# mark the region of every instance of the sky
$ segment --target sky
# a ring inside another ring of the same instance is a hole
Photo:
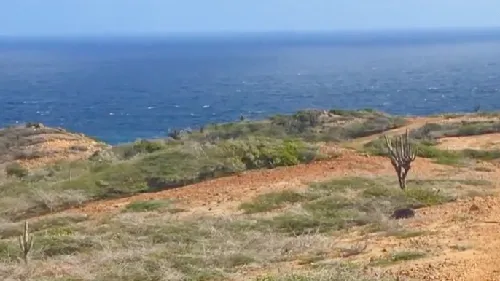
[[[500,0],[494,0],[1,0],[0,11],[0,35],[15,36],[142,35],[158,35],[172,33],[196,33],[294,31],[333,31],[407,29],[426,29],[494,27],[500,27]]]

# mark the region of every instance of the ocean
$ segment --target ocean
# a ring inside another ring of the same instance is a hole
[[[0,38],[0,126],[24,122],[41,122],[49,126],[58,126],[92,136],[112,144],[127,142],[142,138],[165,136],[169,129],[184,128],[195,128],[203,124],[238,120],[241,114],[251,119],[257,119],[280,113],[288,113],[307,108],[337,108],[348,109],[373,108],[394,114],[424,115],[446,112],[471,112],[477,105],[483,110],[500,110],[500,31],[478,32],[433,33],[419,32],[369,33],[253,34],[249,35],[146,37],[86,38]]]

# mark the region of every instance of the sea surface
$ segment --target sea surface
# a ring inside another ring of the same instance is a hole
[[[93,136],[113,144],[131,141],[141,138],[165,136],[169,129],[195,127],[208,123],[238,120],[240,115],[256,119],[279,113],[289,113],[306,108],[375,108],[389,113],[419,115],[453,111],[470,112],[478,105],[483,110],[500,110],[500,31],[476,32],[419,33],[271,34],[183,37],[177,37],[38,39],[0,38],[0,126],[23,122],[41,122],[50,126],[59,126]]]

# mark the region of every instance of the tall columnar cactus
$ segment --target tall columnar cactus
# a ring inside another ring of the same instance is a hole
[[[392,164],[397,174],[400,188],[404,191],[406,188],[406,178],[408,173],[411,168],[411,163],[415,160],[416,156],[416,152],[413,146],[409,140],[408,131],[403,135],[397,136],[393,142],[385,135],[386,144]]]
[[[23,261],[27,264],[28,262],[28,258],[34,242],[34,238],[32,234],[31,236],[29,232],[28,222],[26,221],[25,220],[24,231],[22,235],[18,237],[19,241],[19,244],[21,251]]]

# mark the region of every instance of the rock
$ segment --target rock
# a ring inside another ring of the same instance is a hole
[[[46,127],[41,123],[35,123],[29,122],[27,123],[26,124],[26,128],[32,128],[37,129]]]
[[[105,187],[109,186],[109,183],[103,180],[98,180],[97,182],[96,180],[96,185],[99,187]]]
[[[472,204],[470,208],[469,207],[469,212],[476,212],[480,210],[480,209],[476,204]]]
[[[389,217],[392,219],[406,219],[411,218],[415,216],[415,212],[413,209],[409,208],[402,208],[394,211],[392,215]]]

